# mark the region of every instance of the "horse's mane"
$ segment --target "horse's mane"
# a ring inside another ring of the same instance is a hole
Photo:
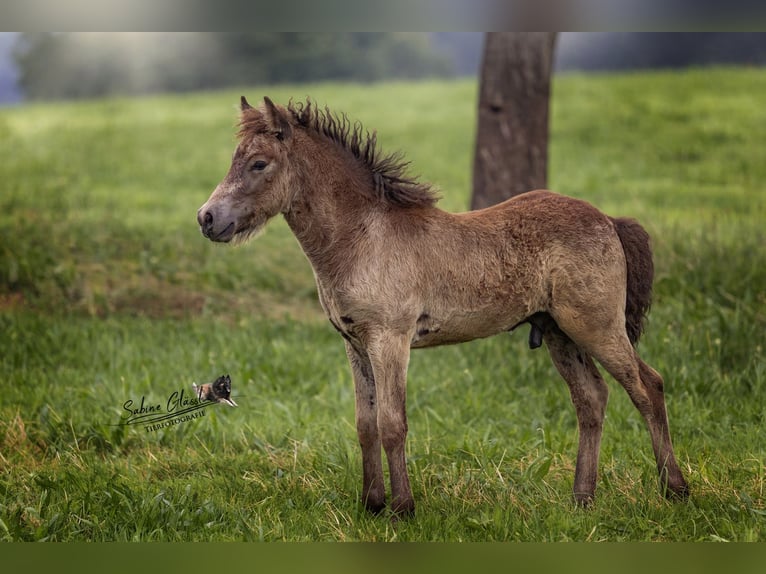
[[[432,206],[439,198],[430,185],[418,181],[416,177],[408,176],[406,172],[409,165],[401,153],[383,155],[377,146],[376,132],[368,133],[359,122],[351,123],[345,114],[338,115],[333,113],[327,108],[320,110],[308,99],[305,103],[289,103],[287,109],[291,114],[295,123],[307,129],[313,130],[346,149],[358,160],[370,170],[372,180],[370,188],[376,199],[383,200],[392,205],[404,208]]]

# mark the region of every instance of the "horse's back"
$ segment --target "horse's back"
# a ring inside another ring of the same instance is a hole
[[[543,189],[539,189],[520,194],[493,206],[480,210],[467,213],[479,218],[485,218],[490,220],[507,219],[521,220],[541,224],[559,230],[572,226],[578,229],[593,223],[601,223],[611,219],[587,201]]]
[[[577,259],[583,255],[602,252],[605,245],[619,246],[619,241],[611,218],[586,201],[546,190],[534,190],[513,197],[503,202],[484,209],[454,214],[454,227],[469,233],[482,233],[496,243],[504,245],[518,255],[527,254],[531,256],[547,258],[556,253],[563,257]]]

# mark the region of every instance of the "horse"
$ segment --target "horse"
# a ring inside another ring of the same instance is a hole
[[[529,346],[534,348],[544,342],[555,366],[568,385],[578,422],[579,440],[573,489],[574,502],[585,507],[594,502],[599,454],[608,391],[595,360],[624,388],[648,426],[662,491],[667,498],[686,498],[690,492],[673,452],[661,375],[638,356],[636,348],[651,301],[653,266],[649,235],[635,219],[609,217],[587,202],[545,190],[529,191],[486,209],[453,214],[436,207],[437,191],[407,173],[408,164],[400,153],[382,154],[375,133],[311,101],[275,105],[268,97],[256,108],[241,96],[238,141],[228,172],[196,214],[202,235],[215,242],[240,244],[260,231],[269,220],[281,212],[313,268],[320,304],[333,327],[342,335],[355,387],[355,420],[362,460],[362,504],[374,514],[387,507],[381,448],[388,462],[391,491],[390,509],[396,518],[413,514],[415,506],[406,467],[406,381],[411,349],[458,343],[513,330],[525,323],[531,324]]]

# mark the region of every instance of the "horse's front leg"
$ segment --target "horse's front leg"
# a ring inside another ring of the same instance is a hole
[[[362,453],[363,475],[362,502],[369,511],[377,514],[385,507],[385,489],[382,465],[380,436],[378,431],[377,414],[377,397],[373,373],[369,358],[366,353],[357,351],[350,343],[346,341],[346,350],[352,371],[355,388],[356,409],[356,426]]]
[[[410,349],[410,337],[400,334],[393,334],[387,332],[373,338],[368,347],[368,352],[376,384],[378,404],[377,415],[377,425],[388,463],[391,485],[391,509],[397,515],[402,516],[414,513],[414,503],[406,466],[405,443],[408,428],[406,414],[406,380]]]

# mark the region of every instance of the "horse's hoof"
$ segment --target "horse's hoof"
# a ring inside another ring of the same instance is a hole
[[[392,502],[392,516],[391,518],[392,522],[396,522],[400,520],[405,520],[415,515],[415,505],[413,499],[409,498],[404,500]]]
[[[595,499],[594,493],[588,492],[575,492],[573,493],[575,504],[581,508],[586,509],[591,507]]]
[[[668,485],[664,490],[664,495],[666,499],[673,501],[677,501],[681,502],[687,500],[690,495],[690,490],[688,485],[685,481],[680,484],[673,486]]]
[[[362,500],[363,505],[367,511],[374,515],[379,515],[385,508],[385,497],[377,501],[371,498],[367,498]]]

